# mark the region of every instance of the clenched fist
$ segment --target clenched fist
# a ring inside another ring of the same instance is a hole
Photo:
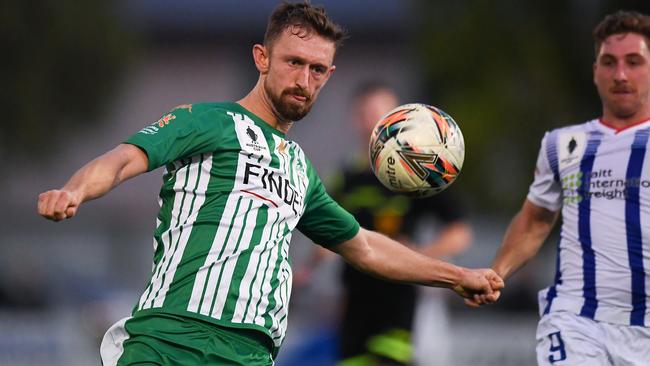
[[[477,307],[489,303],[495,302],[500,296],[500,290],[505,286],[503,281],[492,269],[465,269],[459,283],[452,288],[456,293],[465,298],[465,302],[468,306]]]
[[[81,200],[71,192],[64,190],[49,190],[39,195],[38,202],[38,213],[42,216],[50,220],[59,221],[69,218],[75,215]]]

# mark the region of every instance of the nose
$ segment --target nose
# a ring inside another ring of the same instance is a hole
[[[627,76],[627,69],[625,64],[623,63],[618,63],[614,75],[614,79],[618,81],[625,81],[628,79]]]
[[[306,66],[302,68],[298,71],[296,79],[296,85],[302,89],[307,90],[309,85],[310,73],[310,69],[308,65],[304,65]]]

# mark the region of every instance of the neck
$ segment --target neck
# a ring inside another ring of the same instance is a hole
[[[624,118],[618,117],[604,110],[601,121],[607,125],[619,131],[646,121],[650,120],[650,112],[646,113],[636,113],[632,116]]]
[[[615,112],[614,109],[609,106],[605,103],[603,103],[603,114],[601,120],[607,125],[619,131],[633,126],[648,120],[650,119],[650,96],[646,95],[640,100],[640,104],[638,110],[629,116],[622,117]]]
[[[280,118],[275,111],[270,100],[270,99],[264,90],[262,79],[260,78],[255,86],[246,96],[236,102],[257,116],[272,127],[286,134],[293,124],[293,121],[287,121]]]

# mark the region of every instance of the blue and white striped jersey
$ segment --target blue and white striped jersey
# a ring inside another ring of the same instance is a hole
[[[537,163],[534,181],[530,187],[528,201],[553,211],[562,210],[561,238],[558,247],[556,274],[554,284],[540,293],[540,312],[568,311],[599,321],[625,325],[650,326],[650,159],[647,152],[650,133],[650,119],[619,131],[607,126],[598,119],[584,123],[553,130],[544,136]]]

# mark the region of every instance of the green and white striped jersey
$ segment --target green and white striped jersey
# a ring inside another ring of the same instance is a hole
[[[328,196],[314,168],[297,143],[285,139],[285,135],[236,103],[203,103],[180,106],[124,141],[139,147],[148,155],[149,171],[161,166],[166,166],[159,200],[160,206],[154,238],[154,264],[151,278],[132,315],[161,312],[193,317],[225,326],[260,330],[272,338],[277,350],[285,336],[292,277],[289,254],[291,232],[296,228],[320,245],[335,245],[351,238],[360,230],[357,221]]]

